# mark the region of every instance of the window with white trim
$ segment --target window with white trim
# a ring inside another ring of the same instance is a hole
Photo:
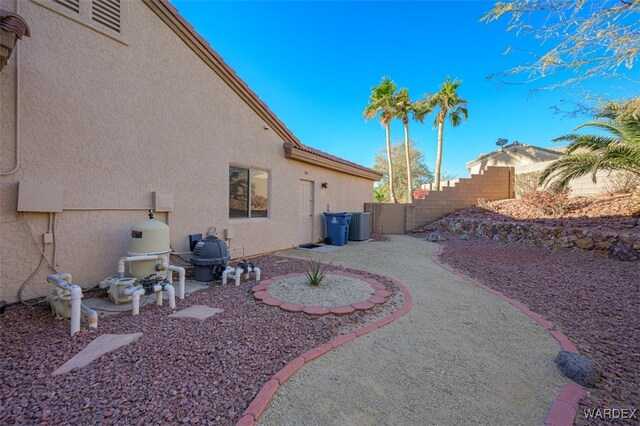
[[[260,169],[229,166],[229,218],[264,218],[268,217],[269,184],[269,172]]]

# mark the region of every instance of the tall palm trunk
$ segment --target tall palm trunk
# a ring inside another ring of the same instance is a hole
[[[408,196],[407,197],[408,203],[413,203],[412,173],[410,156],[409,139],[408,118],[403,119],[405,138],[405,155],[406,159],[407,179],[407,192]]]
[[[395,195],[393,181],[394,183],[391,154],[390,131],[390,126],[388,122],[385,127],[386,133],[386,143],[388,163],[389,181],[389,189],[391,198],[393,203],[397,203],[397,199]]]
[[[440,176],[442,156],[443,138],[444,122],[444,118],[441,113],[438,123],[438,137],[437,152],[435,170],[435,184],[436,190],[440,190]]]

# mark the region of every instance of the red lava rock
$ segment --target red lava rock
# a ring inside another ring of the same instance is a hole
[[[397,286],[384,277],[334,265],[330,268],[376,279],[392,294],[385,305],[348,316],[314,316],[293,314],[255,302],[251,282],[237,287],[216,285],[190,295],[177,303],[179,310],[198,304],[224,309],[224,313],[203,321],[166,321],[171,311],[167,304],[144,306],[137,317],[125,314],[101,317],[98,330],[89,330],[83,315],[81,331],[73,338],[68,338],[69,322],[52,319],[48,306],[9,306],[1,320],[0,333],[0,370],[2,374],[0,424],[129,424],[133,425],[198,423],[203,424],[233,424],[250,420],[244,413],[259,390],[290,361],[323,344],[356,335],[351,331],[376,321],[401,306],[403,298]],[[53,377],[51,372],[101,334],[124,334],[142,330],[143,335],[137,342],[105,355],[87,366],[64,375]],[[304,261],[273,256],[263,256],[251,260],[261,268],[265,284],[272,277],[299,272],[307,266]],[[105,297],[102,290],[98,292],[86,291],[94,297]],[[321,309],[319,314],[327,314],[329,309]]]

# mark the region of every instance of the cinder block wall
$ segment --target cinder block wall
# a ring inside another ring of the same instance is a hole
[[[468,178],[461,178],[454,187],[443,187],[441,191],[430,191],[425,199],[414,200],[413,210],[414,218],[405,220],[407,224],[413,227],[407,230],[418,228],[439,219],[449,213],[476,205],[479,198],[489,201],[514,198],[514,189],[513,185],[514,171],[513,167],[506,167],[490,166],[479,175],[473,174]]]
[[[513,184],[515,175],[513,167],[490,166],[480,174],[473,174],[468,178],[462,178],[453,186],[445,186],[440,191],[430,191],[425,199],[416,199],[413,204],[405,204],[401,210],[395,204],[396,209],[384,208],[391,205],[373,203],[365,205],[365,210],[372,213],[373,232],[384,233],[398,233],[388,231],[390,227],[385,226],[385,222],[391,221],[390,214],[404,214],[404,232],[421,227],[436,220],[452,212],[476,205],[479,198],[490,201],[513,198],[515,197]],[[396,224],[399,219],[394,217],[393,220]]]

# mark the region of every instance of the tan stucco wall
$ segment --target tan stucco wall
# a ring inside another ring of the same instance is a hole
[[[468,166],[471,173],[476,174],[490,166],[505,166],[514,167],[516,175],[533,172],[539,172],[543,170],[555,160],[560,158],[560,154],[555,154],[542,151],[527,147],[519,147],[516,149],[508,149],[494,154]],[[598,195],[606,192],[606,187],[608,180],[608,173],[597,173],[597,184],[593,183],[590,175],[575,179],[570,182],[571,196],[587,196]]]
[[[569,186],[571,190],[571,196],[590,196],[602,194],[607,192],[607,184],[609,180],[609,174],[606,172],[598,172],[596,175],[597,182],[593,183],[592,179],[590,174],[570,181]],[[516,175],[537,172],[541,172],[554,162],[552,161],[516,166],[515,169]]]
[[[263,130],[263,121],[149,9],[140,2],[126,2],[125,45],[29,1],[23,1],[19,12],[30,25],[32,37],[20,41],[21,143],[21,168],[16,174],[1,178],[0,277],[0,298],[15,302],[18,287],[38,265],[39,250],[27,231],[25,220],[33,229],[39,244],[47,227],[47,213],[16,214],[17,186],[19,181],[56,183],[64,186],[64,209],[87,209],[56,214],[57,270],[70,272],[77,283],[86,287],[115,272],[118,258],[126,253],[129,226],[146,218],[146,209],[151,207],[153,190],[174,194],[174,210],[169,216],[172,244],[176,251],[187,251],[187,235],[215,226],[220,237],[224,228],[232,231],[231,249],[244,247],[246,256],[297,245],[298,179],[316,181],[314,239],[321,237],[323,211],[363,210],[363,203],[372,201],[372,181],[285,159],[282,146],[283,140],[270,130]],[[256,167],[270,171],[270,218],[228,220],[228,164]],[[0,144],[3,171],[13,168],[14,137],[12,123],[15,107],[12,90],[15,80],[15,56],[0,74]],[[28,288],[27,296],[44,295],[49,289],[44,278],[51,270],[44,266]],[[0,0],[0,7],[14,11],[14,1]],[[320,189],[320,182],[328,182],[328,190]],[[235,257],[242,255],[240,249],[230,253]],[[158,218],[165,221],[167,215],[159,212]],[[53,248],[46,246],[48,256]]]
[[[510,148],[497,152],[474,163],[468,163],[467,168],[471,174],[476,174],[490,166],[495,166],[512,167],[554,160],[559,158],[560,154],[555,154],[534,149],[530,147],[519,146]]]

